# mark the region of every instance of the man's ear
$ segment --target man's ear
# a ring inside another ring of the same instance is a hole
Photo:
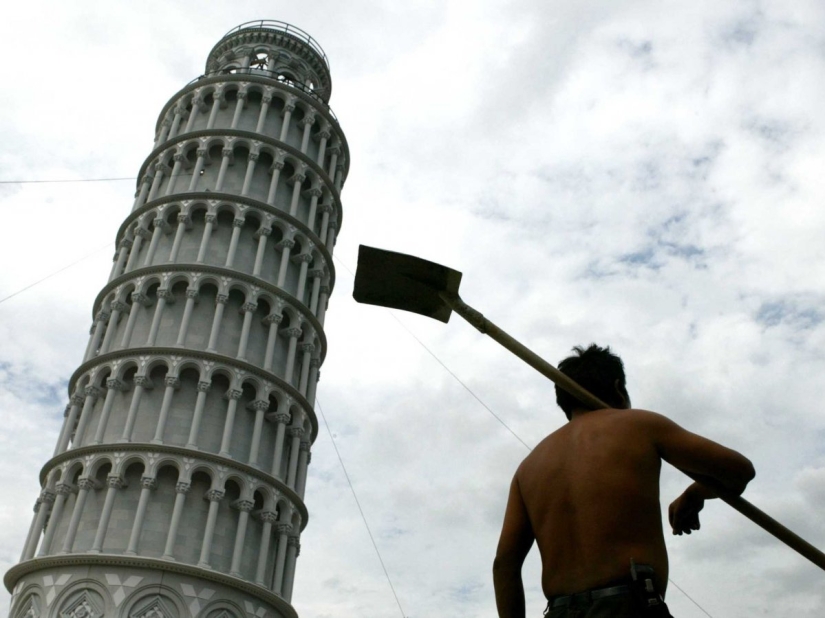
[[[631,406],[630,398],[625,385],[620,379],[616,379],[614,383],[614,387],[618,396],[618,398],[622,403],[624,409],[629,409]]]

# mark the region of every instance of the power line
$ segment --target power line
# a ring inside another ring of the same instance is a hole
[[[104,245],[64,267],[56,271],[55,271],[39,280],[32,283],[1,299],[0,300],[0,304],[21,293],[66,270],[115,243],[111,242]]]
[[[706,610],[680,587],[678,584],[669,577],[668,579],[670,583],[671,583],[695,605],[704,613],[710,618],[713,618],[710,613]]]
[[[122,181],[127,180],[135,180],[134,176],[129,177],[96,178],[86,179],[46,179],[24,180],[0,180],[0,184],[32,184],[55,183],[69,183],[92,182]]]
[[[407,332],[412,337],[476,400],[509,432],[529,451],[533,450],[513,429],[508,426],[506,422],[491,409],[481,398],[476,395],[470,387],[466,384],[431,350],[396,316],[394,312],[388,310],[390,314]],[[336,256],[333,257],[354,277],[353,271]]]
[[[378,558],[401,614],[402,618],[406,617],[398,596],[392,582],[373,535],[349,475],[347,471],[340,453],[321,405],[320,400],[316,398],[315,403],[320,411],[321,415],[342,469],[346,478],[362,519]]]

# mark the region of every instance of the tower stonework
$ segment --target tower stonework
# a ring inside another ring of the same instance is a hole
[[[10,618],[273,618],[298,616],[290,603],[300,537],[309,517],[303,499],[311,448],[318,428],[313,406],[319,369],[325,355],[324,314],[334,281],[332,250],[342,219],[340,192],[350,162],[345,137],[330,108],[331,78],[325,52],[307,33],[281,22],[261,21],[242,24],[225,35],[209,53],[205,74],[174,94],[159,115],[154,146],[140,169],[134,206],[119,230],[112,274],[94,301],[94,319],[83,361],[70,379],[65,419],[53,456],[40,471],[41,492],[21,559],[4,577],[12,596]]]

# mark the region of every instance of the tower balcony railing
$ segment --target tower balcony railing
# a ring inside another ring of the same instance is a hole
[[[274,20],[257,20],[246,22],[232,29],[225,34],[223,39],[241,30],[254,29],[274,29],[288,34],[306,43],[320,55],[328,71],[329,69],[329,63],[326,54],[316,40],[303,30],[285,22]]]
[[[223,69],[198,76],[188,83],[187,87],[203,79],[223,75],[257,75],[270,78],[282,84],[300,91],[308,95],[323,105],[325,109],[337,124],[338,120],[330,105],[317,93],[311,88],[301,83],[285,77],[280,73],[276,71],[271,71],[254,67],[249,68],[237,68]]]

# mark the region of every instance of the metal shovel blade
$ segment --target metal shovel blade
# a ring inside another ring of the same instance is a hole
[[[442,299],[441,294],[457,295],[462,273],[438,264],[410,255],[360,245],[353,295],[357,302],[414,312],[447,323],[453,310]]]

